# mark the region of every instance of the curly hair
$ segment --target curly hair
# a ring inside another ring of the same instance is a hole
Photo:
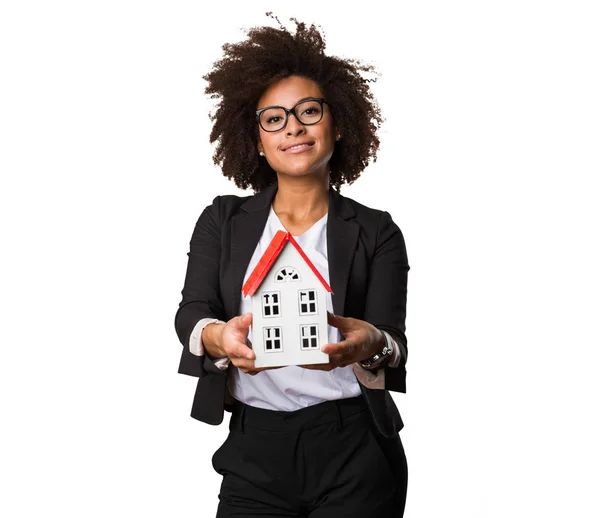
[[[356,180],[372,158],[375,163],[380,141],[376,133],[384,119],[367,83],[377,80],[364,78],[361,73],[374,71],[374,67],[353,59],[344,59],[325,55],[325,40],[314,25],[308,27],[294,18],[290,18],[297,26],[293,35],[269,11],[268,15],[279,23],[280,29],[267,26],[250,28],[247,32],[247,39],[239,43],[223,45],[223,58],[215,62],[211,71],[203,77],[208,83],[205,93],[218,100],[215,113],[210,115],[213,125],[210,137],[210,143],[218,141],[213,157],[214,163],[220,167],[224,175],[242,189],[250,187],[256,192],[277,181],[276,174],[264,157],[259,157],[257,150],[259,134],[255,113],[258,100],[269,85],[283,78],[294,75],[305,77],[315,81],[328,101],[336,125],[343,138],[336,142],[330,165],[330,183],[337,191],[343,183],[350,184]]]

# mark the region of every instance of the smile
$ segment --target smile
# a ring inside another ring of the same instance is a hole
[[[292,146],[284,150],[284,152],[293,153],[300,153],[307,150],[312,147],[312,144],[300,144],[298,145]]]

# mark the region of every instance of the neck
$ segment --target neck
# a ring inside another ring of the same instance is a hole
[[[285,214],[295,220],[303,220],[323,217],[328,210],[329,196],[329,179],[327,174],[322,177],[316,177],[311,175],[302,177],[293,177],[278,175],[278,189],[273,202],[273,209],[277,215]]]

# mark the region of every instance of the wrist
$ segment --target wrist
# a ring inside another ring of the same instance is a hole
[[[386,364],[392,356],[393,352],[392,346],[388,342],[386,334],[382,331],[378,329],[380,334],[380,338],[377,343],[376,352],[370,357],[359,362],[362,367],[368,370],[375,370]]]
[[[222,358],[227,356],[222,347],[222,339],[223,329],[226,324],[218,322],[208,324],[203,330],[201,338],[204,346],[205,351],[208,357],[212,359],[218,358]]]

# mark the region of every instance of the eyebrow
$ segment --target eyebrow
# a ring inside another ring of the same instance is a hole
[[[303,98],[302,98],[295,102],[293,106],[294,106],[301,102],[310,99],[314,99],[319,97],[312,96],[308,96]],[[279,105],[269,105],[259,108],[257,108],[257,111],[261,110],[265,108],[280,107],[284,108],[283,106]]]

